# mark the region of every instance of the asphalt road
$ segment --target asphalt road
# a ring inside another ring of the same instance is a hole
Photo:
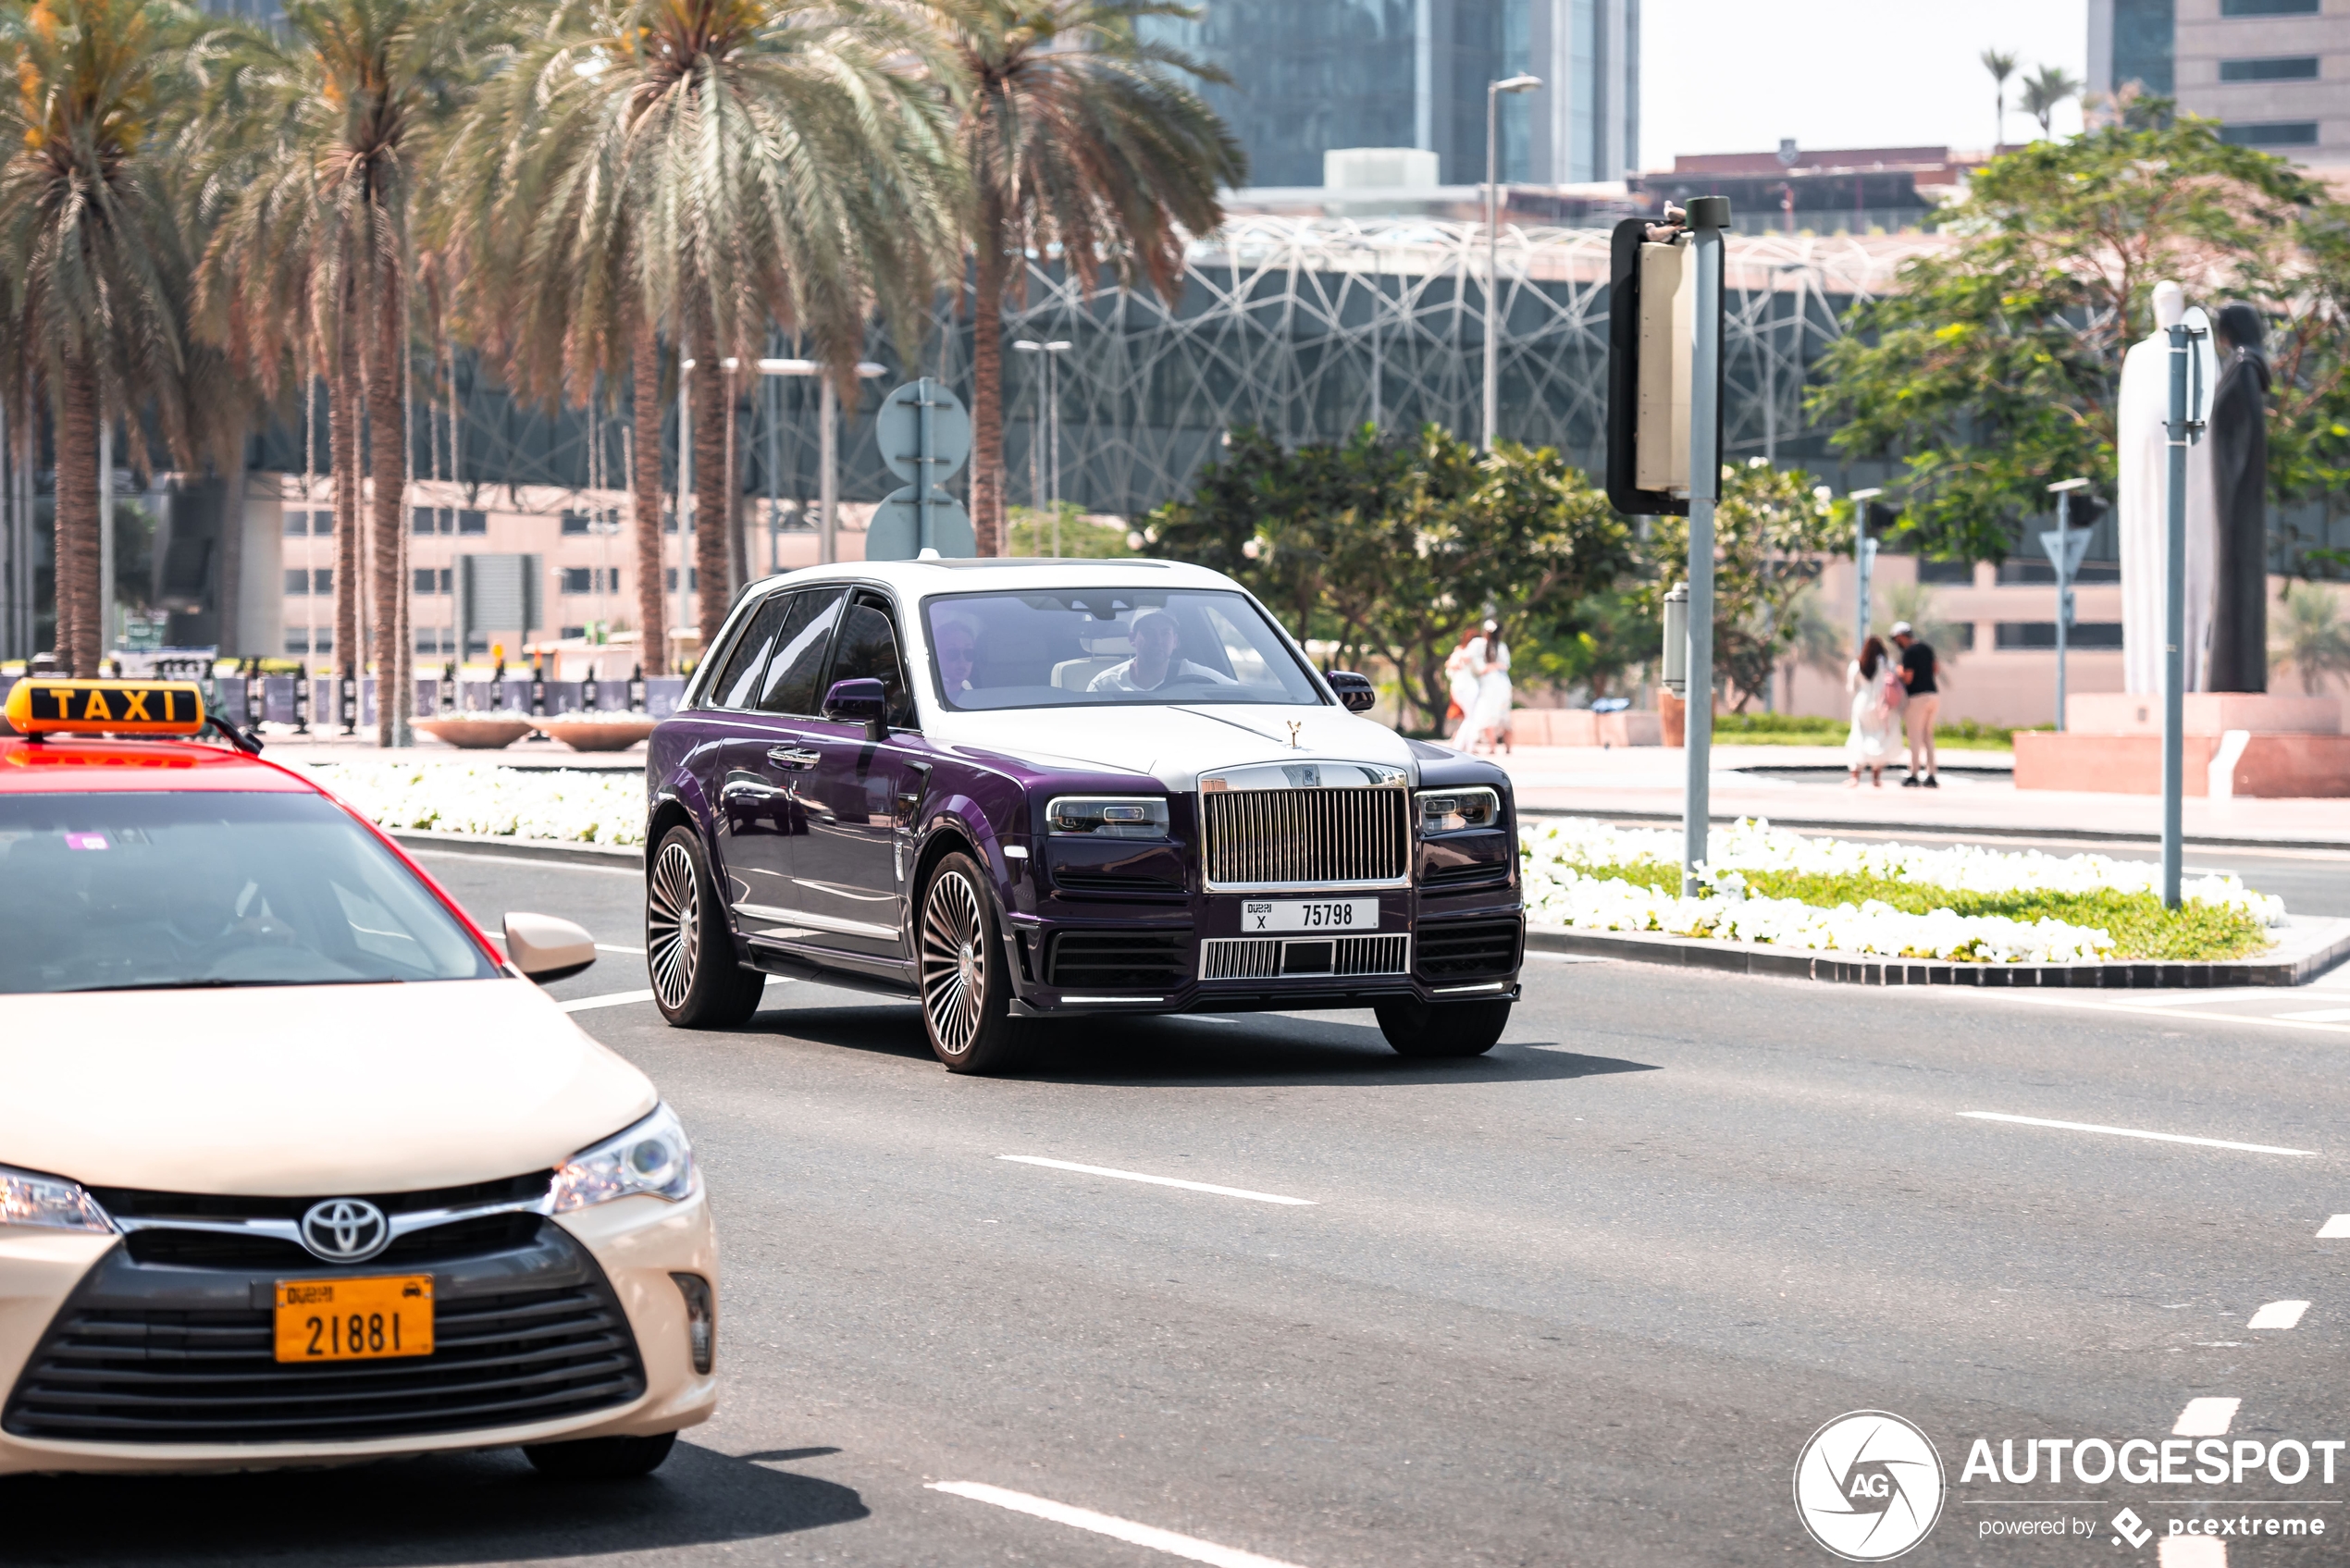
[[[646,1002],[582,1008],[576,1020],[652,1073],[695,1135],[722,1228],[724,1405],[650,1480],[599,1489],[543,1482],[510,1452],[229,1479],[0,1481],[0,1560],[7,1562],[405,1564],[516,1562],[1169,1565],[1181,1557],[999,1503],[1016,1495],[1188,1537],[1194,1561],[1348,1568],[1468,1564],[1824,1562],[1789,1498],[1796,1459],[1815,1427],[1851,1410],[1896,1412],[1935,1439],[1949,1482],[1940,1524],[1906,1562],[2197,1563],[2334,1562],[2350,1529],[2350,1451],[2334,1482],[2151,1485],[1961,1477],[1973,1441],[2102,1438],[2167,1440],[2194,1400],[2232,1400],[2224,1442],[2350,1438],[2343,1248],[2317,1233],[2350,1199],[2341,1030],[2281,1030],[2228,1015],[2047,1008],[1986,992],[1879,991],[1539,959],[1503,1045],[1470,1063],[1410,1064],[1388,1053],[1367,1014],[1126,1022],[1066,1037],[1019,1078],[956,1080],[928,1058],[911,1007],[780,981],[744,1031],[672,1031]],[[433,855],[426,863],[488,922],[514,907],[577,918],[614,950],[641,945],[634,879],[587,869]],[[2147,1522],[2323,1517],[2323,1538],[2117,1544],[2107,1523],[2126,1504]],[[641,960],[620,950],[555,992],[576,1000],[641,988]],[[2095,1525],[2065,1539],[1987,1534],[1988,1522],[2066,1518]],[[1008,1154],[1238,1189],[1238,1197],[1007,1159]],[[2248,1328],[2264,1304],[2311,1303],[2291,1329]],[[2291,994],[2304,1008],[2350,1002],[2346,986]],[[2127,1137],[2119,1129],[2280,1151]]]

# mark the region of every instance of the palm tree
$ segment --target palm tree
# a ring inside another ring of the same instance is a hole
[[[1979,56],[1980,64],[1994,77],[1996,91],[1997,128],[1993,145],[1995,150],[2005,142],[2005,87],[2007,81],[2016,69],[2020,56],[2016,52],[1985,48]]]
[[[2043,138],[2052,138],[2052,117],[2059,106],[2080,94],[2084,84],[2059,66],[2044,65],[2033,75],[2023,80],[2022,105],[2024,110],[2038,121]]]
[[[0,20],[0,33],[15,61],[19,91],[0,105],[0,141],[13,150],[0,168],[0,277],[6,277],[17,347],[52,398],[56,426],[56,651],[72,673],[96,674],[107,636],[107,608],[99,603],[99,447],[103,422],[155,399],[167,433],[182,433],[180,315],[184,293],[167,189],[149,142],[159,106],[171,93],[167,80],[179,11],[151,0],[42,0]]]
[[[477,307],[525,387],[544,395],[588,392],[598,372],[632,382],[639,610],[648,660],[661,655],[662,329],[675,359],[695,361],[690,376],[701,648],[710,648],[728,607],[729,557],[740,483],[728,465],[734,400],[723,361],[756,359],[773,324],[797,331],[851,393],[867,321],[876,304],[902,331],[919,319],[957,249],[956,216],[962,200],[948,105],[938,87],[935,42],[886,8],[827,0],[576,0],[546,17],[466,121],[446,183],[468,203],[460,221],[489,278]]]
[[[2331,675],[2350,675],[2350,626],[2343,623],[2337,597],[2313,582],[2290,585],[2282,597],[2283,621],[2271,649],[2271,664],[2276,667],[2291,666],[2297,671],[2305,695],[2319,696]]]
[[[374,488],[365,533],[379,745],[405,744],[414,690],[403,629],[408,304],[419,173],[431,166],[431,139],[456,109],[484,31],[484,12],[452,0],[290,0],[278,29],[228,22],[198,45],[206,167],[198,218],[213,236],[202,275],[207,322],[241,363],[266,379],[305,338],[328,366],[338,518],[338,643],[346,669],[356,661],[362,409],[366,421],[365,464]]]
[[[979,554],[1001,554],[1005,544],[1002,406],[1002,313],[1006,295],[1025,284],[1024,255],[1057,256],[1090,289],[1105,269],[1124,284],[1144,279],[1164,297],[1171,297],[1181,276],[1184,236],[1211,232],[1223,219],[1218,191],[1245,178],[1245,154],[1224,123],[1181,77],[1221,82],[1223,74],[1179,51],[1141,38],[1137,24],[1149,19],[1193,16],[1193,7],[1168,0],[929,0],[960,62],[966,93],[959,140],[974,187],[971,233],[976,253],[972,490]]]

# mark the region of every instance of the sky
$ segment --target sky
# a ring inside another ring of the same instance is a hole
[[[1976,150],[1991,144],[1995,113],[1995,84],[1977,58],[1986,47],[2016,52],[2019,78],[2044,64],[2056,64],[2080,79],[2086,69],[2086,0],[1640,0],[1642,68],[1639,163],[1650,169],[1669,167],[1676,154],[1771,151],[1787,136],[1810,149],[1933,144]],[[2038,132],[2035,121],[2015,110],[2021,87],[2010,79],[2007,140],[2016,142]],[[2068,103],[2058,114],[2053,129],[2063,135],[2080,127],[2079,105]]]

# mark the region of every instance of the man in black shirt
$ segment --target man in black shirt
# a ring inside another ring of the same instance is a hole
[[[1901,621],[1891,628],[1892,640],[1899,650],[1900,673],[1907,693],[1903,707],[1911,772],[1903,781],[1904,787],[1937,788],[1934,733],[1939,700],[1936,681],[1936,655],[1931,646],[1915,638],[1911,623]]]

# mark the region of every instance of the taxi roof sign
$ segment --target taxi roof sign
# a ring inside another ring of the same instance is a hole
[[[192,735],[204,728],[205,716],[201,687],[187,682],[71,680],[31,677],[19,680],[9,692],[2,712],[14,731],[26,735],[87,734]]]

